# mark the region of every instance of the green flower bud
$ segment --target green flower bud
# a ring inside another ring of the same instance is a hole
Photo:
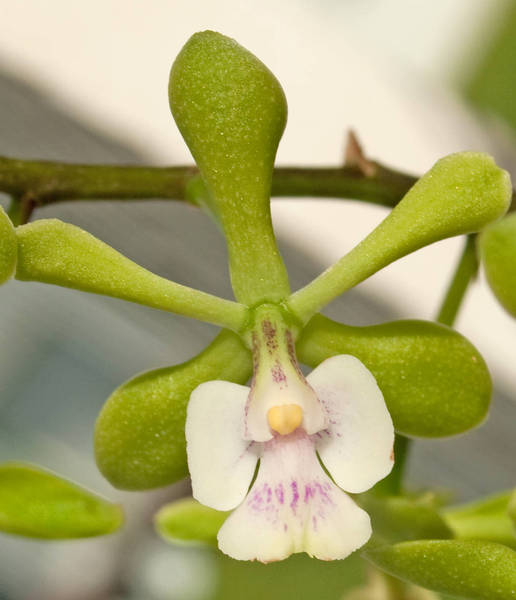
[[[218,531],[230,513],[215,510],[199,503],[190,497],[163,506],[156,515],[154,521],[157,532],[167,541],[174,543],[189,542],[206,544],[216,546]]]

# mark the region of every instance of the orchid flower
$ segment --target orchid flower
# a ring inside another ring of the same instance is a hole
[[[296,359],[293,334],[280,315],[269,308],[263,311],[252,333],[252,345],[255,369],[251,388],[225,381],[209,381],[198,386],[192,393],[188,407],[186,425],[187,452],[194,496],[199,502],[219,510],[236,509],[223,524],[218,535],[219,549],[235,559],[267,562],[281,560],[296,552],[304,552],[323,560],[342,559],[366,543],[372,533],[369,517],[345,492],[356,493],[364,492],[389,473],[393,464],[393,426],[382,395],[373,376],[357,358],[349,355],[338,355],[325,360],[305,378]],[[259,460],[257,478],[251,483]]]

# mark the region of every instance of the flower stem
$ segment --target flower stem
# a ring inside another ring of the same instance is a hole
[[[464,248],[440,308],[436,320],[444,325],[453,326],[471,280],[476,276],[478,269],[478,261],[475,244],[476,235],[472,234],[467,236]]]

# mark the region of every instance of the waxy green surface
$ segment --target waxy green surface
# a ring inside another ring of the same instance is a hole
[[[503,307],[512,315],[516,317],[516,212],[485,229],[479,238],[479,246],[487,279],[492,290]]]
[[[282,88],[270,70],[253,55],[233,40],[215,32],[205,31],[192,36],[178,55],[172,67],[169,88],[170,107],[175,120],[199,168],[211,196],[210,208],[217,216],[224,230],[228,249],[231,279],[236,299],[250,306],[265,301],[275,302],[284,299],[289,293],[288,277],[274,237],[270,213],[270,193],[273,165],[278,145],[286,123],[287,105]]]
[[[30,465],[15,463],[0,464],[0,531],[7,533],[35,538],[60,539],[92,537],[111,533],[122,525],[123,515],[120,507],[76,485],[49,472]]]
[[[456,598],[468,600],[510,600],[516,597],[516,552],[501,544],[479,541],[435,540],[406,542],[390,546],[385,546],[366,551],[365,555],[374,565],[399,578],[440,593],[448,594]]]
[[[337,323],[318,314],[310,322],[299,338],[297,345],[298,359],[313,368],[328,357],[339,354],[350,354],[359,358],[374,375],[382,392],[397,431],[407,436],[420,437],[438,437],[454,435],[470,429],[483,421],[488,411],[492,388],[490,376],[484,361],[472,344],[457,332],[445,326],[431,322],[407,320],[366,327],[353,327]]]
[[[127,258],[106,244],[80,228],[55,219],[44,219],[16,228],[16,235],[18,242],[18,259],[15,278],[25,281],[37,281],[114,297],[156,308],[177,313],[237,329],[243,324],[247,313],[243,306],[173,282],[152,273]]]
[[[511,499],[513,491],[498,494],[460,506],[452,507],[443,512],[443,517],[453,531],[455,537],[462,539],[471,539],[493,541],[512,547],[516,547],[516,529],[509,512]]]
[[[167,542],[178,543],[184,542],[201,543],[216,546],[218,531],[230,513],[215,510],[205,506],[190,497],[169,504],[161,508],[155,516],[154,522],[157,531]]]
[[[167,485],[187,476],[186,447],[184,431],[187,405],[191,392],[202,382],[220,379],[244,384],[252,373],[252,362],[249,352],[237,336],[228,331],[222,331],[202,353],[185,363],[172,367],[147,372],[125,383],[113,393],[104,406],[97,421],[95,433],[95,448],[97,463],[102,473],[115,487],[132,490],[148,489]]]
[[[2,207],[0,205],[0,284],[1,284],[8,280],[13,275],[16,266],[17,252],[17,243],[15,229],[9,218]]]
[[[424,175],[416,183],[383,221],[359,244],[315,280],[294,294],[287,304],[301,320],[306,321],[321,308],[342,293],[351,288],[394,261],[424,246],[449,237],[478,231],[506,213],[512,196],[511,182],[508,173],[497,166],[491,156],[482,153],[464,152],[450,155],[440,160]]]

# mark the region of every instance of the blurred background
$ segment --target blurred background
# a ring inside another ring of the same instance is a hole
[[[236,38],[266,63],[282,82],[289,102],[289,122],[277,159],[283,165],[337,165],[342,163],[346,129],[355,129],[369,156],[401,170],[422,174],[442,155],[465,149],[488,151],[516,177],[516,2],[500,0],[294,0],[250,2],[234,0],[91,0],[77,3],[64,0],[0,1],[0,156],[82,162],[176,164],[192,161],[169,113],[166,90],[170,65],[189,35],[209,27]],[[123,302],[33,283],[9,282],[0,293],[0,458],[35,461],[126,505],[129,523],[122,533],[92,541],[37,543],[0,534],[0,600],[85,600],[90,599],[185,600],[284,598],[338,599],[363,576],[360,560],[324,564],[298,556],[278,565],[239,564],[206,549],[168,546],[152,532],[152,514],[162,503],[189,493],[187,482],[149,494],[116,492],[97,472],[92,455],[92,429],[101,405],[115,387],[141,370],[183,362],[201,349],[216,333],[213,327]],[[494,377],[496,393],[489,422],[461,439],[417,442],[411,458],[409,480],[415,490],[426,485],[453,490],[459,500],[514,486],[516,445],[514,433],[516,324],[496,303],[481,276],[468,295],[456,327],[482,351]],[[143,203],[85,202],[53,206],[37,211],[36,218],[53,216],[77,224],[151,270],[179,282],[230,297],[223,241],[207,218],[191,207],[157,200]],[[327,315],[351,324],[370,324],[397,318],[433,318],[461,248],[461,240],[447,240],[409,256],[371,278],[328,308]],[[275,224],[294,288],[300,287],[352,247],[384,217],[386,210],[351,201],[285,199],[272,203]]]

